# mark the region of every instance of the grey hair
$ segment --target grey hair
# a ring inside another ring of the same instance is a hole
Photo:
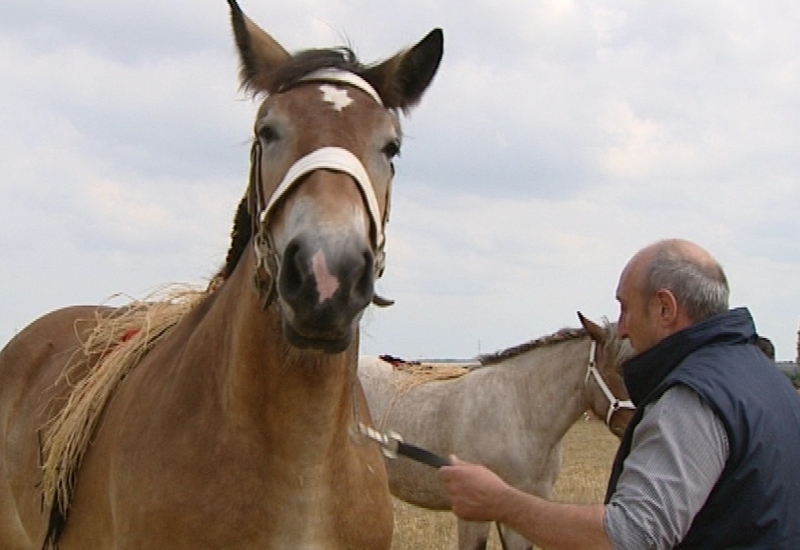
[[[702,261],[685,252],[680,246],[674,243],[665,242],[656,253],[646,269],[644,284],[645,297],[649,298],[660,289],[667,289],[673,294],[680,307],[684,308],[692,322],[698,322],[729,309],[729,289],[727,279],[720,265],[714,261]]]

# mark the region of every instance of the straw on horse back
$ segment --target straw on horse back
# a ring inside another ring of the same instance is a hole
[[[393,381],[393,385],[399,394],[409,390],[418,385],[438,380],[444,380],[458,378],[466,374],[471,370],[470,367],[459,365],[444,365],[436,366],[428,364],[420,364],[404,363],[394,368],[405,375]]]
[[[48,426],[44,426],[45,436],[43,444],[43,489],[45,502],[57,509],[64,518],[70,505],[76,477],[83,456],[105,405],[122,379],[136,366],[144,355],[201,300],[208,295],[210,291],[184,287],[171,287],[151,295],[147,301],[136,301],[115,310],[109,315],[96,314],[96,326],[82,345],[82,356],[71,366],[75,366],[94,357],[101,357],[87,375],[73,386],[66,404]],[[63,378],[71,385],[69,378],[70,368],[65,368]]]
[[[395,390],[378,425],[380,431],[386,428],[386,422],[396,400],[403,394],[420,385],[435,381],[453,379],[462,377],[472,369],[468,366],[460,365],[445,365],[435,366],[428,364],[402,362],[398,364],[392,364],[395,371],[402,373],[403,376],[392,379],[392,386]]]

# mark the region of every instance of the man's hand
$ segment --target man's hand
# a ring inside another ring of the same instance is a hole
[[[451,465],[444,466],[439,469],[439,477],[449,497],[455,515],[462,519],[472,521],[496,521],[501,511],[502,505],[511,489],[501,478],[484,466],[459,460],[455,455],[450,455]]]

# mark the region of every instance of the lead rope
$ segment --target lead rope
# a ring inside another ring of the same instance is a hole
[[[364,435],[364,430],[368,428],[366,425],[361,422],[356,396],[355,388],[358,377],[358,363],[356,366],[356,371],[351,382],[351,402],[353,414],[353,422],[348,431],[351,442],[356,445],[364,445],[370,440]]]

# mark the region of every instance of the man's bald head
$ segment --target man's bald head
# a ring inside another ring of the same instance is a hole
[[[694,323],[728,310],[729,289],[727,280],[722,268],[710,253],[693,242],[681,239],[670,239],[657,242],[641,250],[629,263],[641,278],[640,287],[646,299],[661,289],[669,290],[674,296],[678,304]]]

